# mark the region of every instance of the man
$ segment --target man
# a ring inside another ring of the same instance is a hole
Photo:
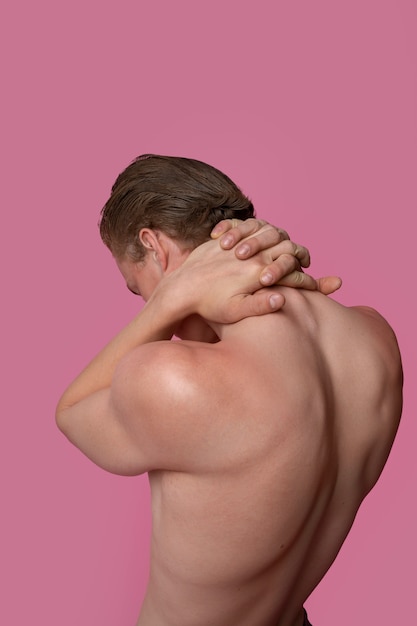
[[[253,205],[230,180],[216,169],[192,160],[148,155],[136,160],[118,178],[102,214],[101,235],[112,252],[129,289],[148,301],[142,311],[90,364],[65,392],[57,408],[57,422],[67,437],[97,464],[112,472],[131,475],[149,472],[152,495],[153,528],[149,584],[138,622],[140,626],[301,626],[308,623],[303,604],[335,559],[363,499],[379,478],[393,442],[401,412],[402,371],[397,344],[392,330],[379,314],[366,307],[345,308],[315,289],[313,278],[297,272],[298,262],[308,264],[308,252],[287,241],[277,242],[277,231],[251,219],[226,232],[233,223],[222,221],[214,235],[223,234],[223,248],[208,236],[217,221],[252,217]],[[261,289],[260,274],[269,285],[283,274],[311,289],[294,289],[284,285]],[[318,284],[326,294],[339,286],[331,279]],[[249,234],[235,249],[229,246]],[[238,247],[246,261],[236,259]],[[170,341],[174,334],[183,341]]]

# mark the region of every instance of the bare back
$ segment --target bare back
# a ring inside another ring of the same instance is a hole
[[[303,603],[333,562],[352,524],[359,505],[381,473],[396,433],[401,407],[401,367],[395,338],[386,322],[370,309],[347,309],[321,294],[284,289],[287,302],[284,311],[264,317],[250,318],[221,329],[221,341],[215,345],[190,342],[154,344],[162,366],[149,373],[160,386],[159,421],[173,420],[175,426],[169,435],[179,457],[170,464],[150,472],[153,513],[152,563],[149,587],[138,624],[152,626],[301,626]]]

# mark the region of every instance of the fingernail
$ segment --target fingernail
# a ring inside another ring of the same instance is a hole
[[[217,224],[212,230],[211,233],[213,234],[217,234],[221,232],[223,228],[221,224]]]
[[[233,237],[230,235],[226,234],[221,240],[222,245],[227,246],[233,243]]]
[[[250,248],[248,244],[244,244],[239,247],[238,252],[240,256],[246,256],[249,254],[250,250]]]
[[[270,305],[272,309],[276,309],[280,307],[282,303],[282,297],[276,294],[272,294],[269,299]]]
[[[261,277],[260,279],[262,284],[268,285],[273,283],[273,277],[271,273],[269,272],[265,272]]]

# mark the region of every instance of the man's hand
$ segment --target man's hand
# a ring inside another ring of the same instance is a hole
[[[228,219],[220,222],[216,225],[211,234],[212,239],[219,239],[221,247],[226,251],[236,246],[235,251],[236,257],[240,259],[248,259],[260,252],[268,250],[271,256],[271,262],[262,268],[259,278],[260,283],[265,286],[277,284],[291,287],[317,290],[326,295],[330,294],[340,288],[342,282],[339,277],[331,276],[315,279],[302,271],[302,267],[310,267],[310,255],[308,249],[291,241],[288,234],[285,230],[277,228],[262,220],[256,219],[250,219],[243,221],[235,219]],[[241,241],[241,245],[236,245]]]
[[[270,249],[264,250],[241,262],[236,258],[235,251],[222,249],[217,241],[211,240],[195,248],[180,266],[170,274],[166,274],[156,288],[148,302],[152,307],[157,300],[158,304],[156,308],[166,310],[181,307],[183,319],[196,313],[208,321],[225,324],[233,323],[247,317],[267,314],[279,310],[286,300],[279,289],[274,287],[262,288],[259,282],[259,276],[262,269],[272,261]]]

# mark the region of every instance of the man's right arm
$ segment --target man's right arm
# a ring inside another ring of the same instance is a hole
[[[259,285],[257,278],[263,261],[259,258],[254,258],[242,263],[236,259],[233,251],[222,251],[217,242],[210,241],[193,251],[181,267],[163,278],[142,310],[90,363],[69,386],[58,403],[56,418],[58,426],[68,438],[75,445],[97,464],[106,469],[118,473],[140,473],[149,469],[146,453],[134,438],[129,435],[129,425],[124,422],[115,405],[112,389],[114,377],[119,364],[138,347],[151,343],[156,349],[162,340],[170,340],[179,323],[185,318],[195,313],[216,322],[232,322],[247,316],[270,312],[282,304],[283,298],[277,293],[278,305],[270,302],[274,294],[267,289],[265,294],[257,292]],[[139,405],[138,410],[143,420],[151,410]],[[134,385],[140,398],[143,381],[134,380]]]
[[[260,254],[243,263],[237,260],[233,251],[223,251],[215,241],[209,241],[192,252],[181,267],[163,278],[143,309],[90,363],[69,386],[59,401],[56,413],[57,424],[64,432],[71,427],[71,408],[83,400],[102,390],[110,388],[115,369],[121,360],[136,347],[148,343],[171,339],[179,323],[188,316],[196,313],[207,319],[221,323],[232,323],[248,316],[270,313],[280,308],[284,302],[283,296],[273,289],[259,290],[258,276],[264,261]]]

